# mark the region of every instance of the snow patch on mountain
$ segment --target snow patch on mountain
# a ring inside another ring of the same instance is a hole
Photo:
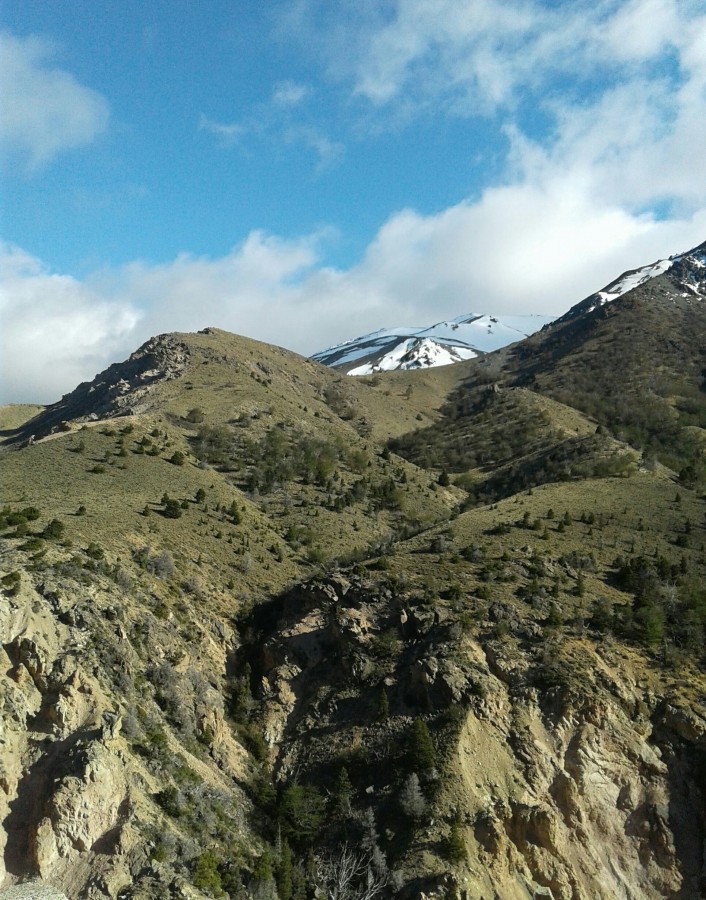
[[[638,268],[625,272],[607,286],[581,301],[556,320],[562,322],[589,313],[612,302],[658,277],[669,273],[674,286],[680,287],[686,294],[680,292],[680,296],[691,295],[700,300],[705,298],[706,278],[706,242],[685,253],[677,254]]]
[[[386,371],[398,369],[404,370],[442,366],[476,357],[478,354],[469,348],[444,345],[429,338],[409,338],[396,346],[388,353],[383,356],[375,363],[369,362],[349,370],[347,374],[352,375],[368,375],[378,371]]]
[[[616,280],[594,295],[595,301],[591,308],[610,302],[622,296],[630,291],[667,272],[680,263],[688,270],[693,271],[706,268],[706,251],[703,244],[684,254],[679,254],[624,273]],[[688,291],[700,296],[700,292],[693,284],[687,282],[682,285]]]
[[[397,369],[427,368],[446,365],[475,357],[514,343],[539,330],[553,319],[545,316],[509,316],[497,317],[488,315],[466,314],[456,318],[424,327],[402,327],[378,330],[316,353],[313,357],[317,361],[343,370],[352,375],[364,375]]]
[[[666,272],[678,261],[683,257],[676,256],[658,261],[650,265],[626,272],[602,291],[598,292],[597,296],[601,304],[607,303],[623,295],[629,291]]]

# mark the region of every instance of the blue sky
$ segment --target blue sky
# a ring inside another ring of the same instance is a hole
[[[124,357],[153,333],[215,325],[307,353],[381,326],[431,323],[467,312],[558,314],[624,270],[692,246],[706,239],[706,17],[701,0],[642,0],[563,3],[533,0],[281,0],[225,2],[65,0],[5,0],[0,10],[1,344],[0,401],[51,401],[114,360]]]

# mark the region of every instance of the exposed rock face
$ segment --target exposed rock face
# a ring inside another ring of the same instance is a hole
[[[151,797],[170,784],[157,765],[147,770],[125,736],[124,705],[110,673],[99,669],[89,651],[95,628],[116,618],[116,598],[109,586],[73,587],[90,595],[80,599],[64,595],[66,583],[40,583],[37,591],[26,577],[17,592],[0,600],[0,671],[0,871],[0,887],[39,878],[35,894],[18,892],[16,897],[55,896],[39,890],[57,888],[70,897],[113,898],[134,884],[136,872],[150,871],[145,834],[153,825],[155,811]],[[184,656],[180,667],[187,687],[200,682],[209,699],[197,706],[195,722],[208,753],[205,760],[192,759],[192,779],[211,783],[211,790],[228,788],[243,810],[245,805],[230,776],[246,777],[247,755],[224,722],[222,697],[210,688],[198,668],[213,666],[213,660]],[[120,674],[134,663],[134,653],[125,640],[125,631],[118,625],[101,639],[101,652],[113,652],[111,640],[121,645],[116,671]],[[166,735],[159,730],[161,760],[186,765],[185,752],[172,738],[174,750],[168,749]],[[225,667],[226,644],[213,643],[216,671]],[[174,667],[168,686],[176,703],[180,674]],[[150,896],[161,896],[166,887],[161,883]],[[228,639],[227,625],[219,624],[220,634]],[[174,871],[166,868],[164,878],[171,882]],[[184,896],[202,896],[186,887]],[[164,648],[154,646],[154,655],[164,654]],[[196,703],[187,693],[182,702]]]
[[[68,422],[81,422],[140,413],[149,408],[149,390],[154,384],[179,377],[188,365],[190,354],[189,348],[174,335],[164,334],[152,338],[144,344],[124,362],[113,364],[89,382],[83,382],[73,391],[22,426],[12,439],[13,443],[30,442],[56,431],[70,429]]]
[[[633,678],[628,661],[573,637],[564,648],[582,677],[539,687],[532,683],[533,659],[515,643],[469,635],[446,612],[384,587],[374,590],[355,576],[308,583],[255,610],[243,627],[239,664],[248,663],[276,777],[283,781],[335,766],[343,753],[366,774],[366,792],[390,847],[394,846],[400,826],[399,797],[406,770],[409,726],[421,709],[427,719],[443,723],[445,754],[437,772],[421,773],[426,792],[435,785],[437,813],[424,832],[428,846],[444,846],[450,821],[459,821],[466,859],[451,866],[426,854],[401,897],[444,897],[576,900],[698,898],[704,891],[706,719],[677,696],[659,697],[647,681]],[[148,860],[145,847],[146,802],[169,783],[139,769],[123,733],[122,712],[93,671],[82,664],[86,632],[53,617],[63,604],[46,584],[38,594],[27,584],[0,609],[0,627],[4,636],[0,790],[1,885],[36,877],[74,897],[115,898],[141,877],[130,896],[167,896],[172,889],[186,896],[201,896],[168,869]],[[217,785],[207,766],[245,778],[248,759],[224,721],[216,696],[204,685],[208,703],[195,707],[194,728],[206,737],[209,758],[190,763]],[[177,664],[153,676],[167,703],[190,702],[198,656],[184,656]],[[105,597],[92,599],[98,613],[115,609]],[[372,712],[384,693],[390,714]],[[230,640],[225,622],[212,631]],[[171,754],[185,752],[170,739]],[[70,621],[86,623],[77,610]]]
[[[3,681],[2,707],[0,816],[2,820],[0,878],[39,876],[51,883],[70,889],[87,858],[99,854],[107,859],[130,843],[125,828],[131,816],[128,783],[116,741],[115,715],[110,712],[111,704],[94,678],[84,672],[77,657],[76,635],[51,617],[51,612],[27,586],[12,603],[4,602],[0,615],[0,628],[5,640],[0,656],[10,677]]]
[[[114,755],[101,743],[93,742],[83,754],[78,774],[65,777],[50,797],[44,811],[46,815],[39,821],[34,835],[32,856],[39,874],[46,878],[56,873],[60,860],[70,858],[75,851],[83,853],[101,846],[103,853],[116,848],[122,837],[122,827],[130,818],[130,804],[125,774]]]
[[[49,886],[37,882],[33,882],[1,890],[0,891],[0,900],[67,900],[66,895]]]
[[[448,820],[461,815],[468,858],[452,882],[461,897],[550,898],[557,900],[601,900],[675,897],[698,898],[705,889],[706,811],[702,782],[706,766],[706,720],[688,707],[659,700],[583,641],[568,651],[582,664],[583,683],[527,688],[528,660],[499,642],[478,643],[449,628],[433,609],[401,607],[395,598],[368,595],[358,584],[342,588],[331,581],[301,589],[261,612],[257,627],[262,642],[252,646],[250,658],[280,778],[329,763],[352,743],[364,751],[375,773],[371,796],[384,799],[397,793],[405,736],[393,723],[356,725],[383,685],[397,714],[413,713],[423,696],[428,713],[453,716],[453,751],[447,761],[443,800]],[[402,647],[386,673],[375,658],[375,642],[393,621]],[[441,872],[437,883],[428,879],[423,892],[409,896],[446,897],[451,889]]]
[[[490,729],[472,716],[466,722],[458,745],[462,782],[471,802],[471,853],[473,878],[508,897],[526,896],[518,878],[549,888],[554,898],[698,897],[703,887],[702,853],[706,833],[702,797],[695,784],[699,768],[687,769],[676,761],[684,753],[703,753],[692,743],[688,751],[678,733],[664,730],[664,716],[658,707],[648,719],[632,718],[614,698],[602,697],[564,706],[557,718],[548,718],[535,697],[506,710],[497,723],[521,719],[523,727]],[[686,818],[691,822],[692,847],[681,838]],[[691,787],[685,792],[683,778]]]

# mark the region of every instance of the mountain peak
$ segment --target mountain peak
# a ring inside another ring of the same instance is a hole
[[[474,358],[520,340],[537,331],[552,320],[549,316],[498,316],[467,313],[454,318],[423,327],[416,326],[381,329],[344,342],[314,354],[313,359],[352,375],[367,375],[386,370],[436,367]]]
[[[706,297],[706,241],[685,253],[676,254],[635,269],[625,271],[617,278],[602,289],[586,298],[572,308],[558,321],[591,311],[612,302],[662,276],[670,273],[673,283],[682,289],[681,296],[694,296],[702,299]]]

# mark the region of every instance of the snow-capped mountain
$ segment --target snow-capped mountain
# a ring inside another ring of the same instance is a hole
[[[496,316],[467,314],[451,320],[440,322],[428,327],[404,327],[379,330],[342,343],[314,354],[312,358],[322,363],[342,370],[351,375],[365,375],[384,370],[426,368],[446,365],[479,356],[520,340],[536,332],[551,321],[552,316]]]
[[[672,270],[685,297],[704,298],[702,273],[706,266],[706,242],[689,251],[625,272],[605,287],[581,301],[559,318],[544,316],[515,316],[465,315],[427,327],[403,327],[379,330],[339,344],[314,354],[313,359],[353,375],[366,375],[385,370],[426,368],[446,365],[479,356],[516,342],[537,332],[552,321],[563,322],[593,311]]]
[[[561,319],[572,318],[578,314],[592,311],[599,306],[603,306],[658,277],[672,270],[677,276],[678,285],[683,289],[681,296],[705,299],[703,292],[703,271],[706,267],[706,242],[689,251],[671,256],[632,270],[627,271],[601,290],[591,295],[569,310]]]

